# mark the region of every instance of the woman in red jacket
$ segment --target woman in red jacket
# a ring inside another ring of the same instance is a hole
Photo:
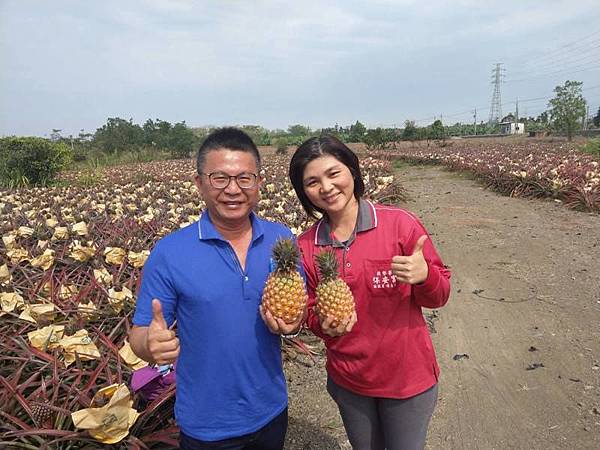
[[[450,274],[441,261],[424,227],[416,217],[401,208],[374,204],[363,198],[364,186],[357,156],[344,144],[332,136],[308,139],[298,148],[291,160],[289,174],[292,185],[307,214],[314,218],[323,217],[298,238],[307,279],[309,298],[307,324],[314,333],[323,339],[327,350],[328,391],[337,404],[353,450],[399,449],[420,449],[424,447],[428,424],[436,404],[439,369],[421,308],[439,308],[447,302],[450,290]],[[335,324],[332,317],[320,317],[315,309],[315,290],[320,279],[314,257],[323,250],[334,248],[340,267],[340,276],[349,286],[355,299],[355,313],[339,324]]]

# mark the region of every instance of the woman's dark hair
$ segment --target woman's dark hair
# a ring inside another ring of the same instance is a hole
[[[312,161],[324,155],[331,155],[349,168],[354,180],[354,196],[358,199],[362,197],[365,189],[359,165],[359,160],[355,153],[343,143],[332,135],[324,135],[323,136],[310,138],[298,147],[291,160],[289,170],[289,177],[292,185],[305,211],[310,217],[317,218],[315,212],[325,213],[324,211],[313,204],[310,201],[304,191],[303,177],[306,166]]]
[[[196,163],[198,173],[202,172],[206,160],[206,156],[209,151],[224,149],[247,152],[252,154],[256,161],[257,169],[260,170],[260,155],[256,146],[250,137],[243,131],[233,127],[226,127],[214,131],[205,138],[198,151]]]

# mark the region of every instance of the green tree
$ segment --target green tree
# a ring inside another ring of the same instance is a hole
[[[356,121],[356,123],[350,126],[349,141],[353,143],[363,142],[368,129],[360,121]]]
[[[62,129],[52,129],[51,135],[50,136],[50,140],[54,142],[57,142],[61,140],[62,138],[62,134],[61,136]]]
[[[63,142],[53,142],[47,139],[35,137],[9,137],[0,139],[0,183],[5,186],[14,187],[29,185],[46,185],[72,160],[72,149]]]
[[[515,117],[513,113],[512,112],[502,118],[501,121],[502,122],[515,122]]]
[[[348,142],[349,127],[341,127],[336,123],[334,127],[324,127],[321,129],[319,134],[322,136],[327,135],[333,136],[345,143]]]
[[[548,125],[549,123],[549,115],[548,111],[545,111],[541,113],[536,119],[537,122],[543,125]]]
[[[271,138],[270,134],[268,130],[260,126],[254,125],[246,125],[241,127],[242,130],[250,136],[254,143],[258,146],[264,146],[271,145]]]
[[[583,83],[575,81],[571,81],[567,80],[563,86],[558,86],[554,88],[555,97],[549,101],[550,113],[552,121],[553,127],[558,131],[566,133],[568,140],[572,140],[574,133],[581,128],[581,122],[586,113],[586,102],[581,92]]]
[[[363,139],[369,151],[376,150],[384,150],[390,147],[391,143],[395,143],[396,137],[392,129],[386,129],[379,127],[374,129],[369,129],[366,133]]]
[[[107,123],[97,130],[95,134],[95,141],[103,150],[111,153],[115,153],[140,148],[144,143],[144,130],[138,125],[133,123],[132,118],[128,121],[120,118],[108,118]]]
[[[406,120],[404,124],[404,129],[402,134],[402,138],[406,140],[415,140],[417,137],[417,129],[414,121]]]
[[[196,139],[191,129],[187,127],[185,121],[175,124],[170,130],[168,145],[169,150],[174,157],[184,158],[188,157],[193,150],[196,143]]]
[[[296,124],[288,127],[287,132],[289,136],[288,142],[293,145],[299,145],[311,136],[311,129],[307,126]]]
[[[429,138],[432,139],[442,139],[444,136],[444,127],[442,122],[439,119],[434,121],[429,130]]]
[[[142,127],[143,133],[143,141],[144,145],[161,149],[166,149],[170,148],[170,143],[172,128],[172,126],[169,122],[158,119],[155,121],[148,119]]]
[[[600,127],[600,107],[599,107],[596,115],[593,119],[593,122],[594,126],[599,127]]]

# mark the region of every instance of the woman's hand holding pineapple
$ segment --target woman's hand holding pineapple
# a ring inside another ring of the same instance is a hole
[[[319,314],[321,328],[323,332],[329,336],[334,337],[342,336],[350,332],[356,323],[357,321],[357,315],[354,310],[351,315],[344,320],[339,321],[333,316],[329,315],[323,316],[317,312],[318,316]]]

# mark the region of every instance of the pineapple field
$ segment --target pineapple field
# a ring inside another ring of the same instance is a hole
[[[0,373],[0,444],[28,448],[89,448],[112,444],[119,448],[157,448],[176,444],[177,431],[172,418],[174,385],[163,391],[159,397],[146,404],[129,388],[132,372],[146,365],[132,353],[126,338],[144,263],[156,241],[171,231],[197,220],[203,205],[191,180],[195,166],[191,159],[116,167],[95,175],[95,182],[90,185],[88,172],[64,173],[62,187],[25,189],[0,193],[1,222],[0,273],[1,293],[0,343],[2,358]],[[288,158],[274,155],[271,149],[266,151],[262,173],[265,179],[257,213],[268,219],[284,222],[297,234],[308,225],[287,177]],[[391,174],[392,163],[373,158],[363,160],[369,194],[376,199],[401,200],[403,193]],[[101,389],[108,389],[113,397],[103,399]],[[110,423],[111,437],[101,432]]]
[[[597,263],[600,252],[600,159],[577,151],[570,143],[451,142],[443,144],[404,145],[375,153],[357,145],[368,196],[378,202],[401,205],[421,216],[443,260],[452,269],[452,296],[447,307],[427,314],[442,369],[439,403],[430,429],[428,448],[598,448],[600,442],[600,269]],[[57,187],[0,191],[0,354],[0,448],[51,449],[102,448],[169,448],[176,445],[178,431],[172,416],[175,386],[166,386],[155,399],[145,400],[131,388],[132,373],[146,364],[133,355],[126,338],[144,263],[155,242],[167,233],[197,220],[203,205],[191,180],[195,168],[192,160],[175,160],[113,167],[99,173],[67,172]],[[349,449],[337,410],[325,391],[324,350],[317,339],[305,332],[282,347],[290,394],[290,423],[286,449]],[[289,158],[264,147],[263,182],[258,215],[284,223],[297,235],[309,225],[287,178]],[[351,298],[345,308],[353,309]]]

